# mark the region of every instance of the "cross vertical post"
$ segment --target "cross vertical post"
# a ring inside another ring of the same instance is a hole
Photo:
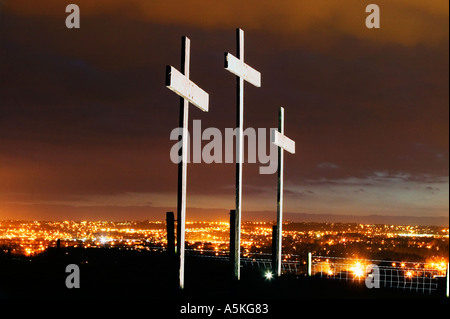
[[[284,177],[283,171],[284,169],[284,150],[285,150],[295,155],[295,142],[290,139],[284,135],[284,108],[280,106],[278,117],[278,131],[274,130],[272,137],[272,143],[278,146],[278,160],[277,183],[277,228],[276,251],[276,257],[275,272],[277,276],[281,276],[282,248],[282,233],[283,211],[283,199]]]
[[[281,271],[281,263],[282,241],[282,237],[283,205],[283,181],[284,183],[283,174],[284,164],[283,166],[284,158],[284,153],[282,148],[278,146],[278,159],[277,182],[277,225],[276,258],[276,275],[280,277]],[[284,108],[279,108],[278,131],[284,135]]]
[[[236,257],[234,261],[234,272],[235,276],[239,281],[240,277],[240,262],[241,222],[242,194],[242,173],[243,151],[243,121],[244,112],[243,108],[244,96],[244,81],[242,77],[236,76],[236,95],[237,99],[236,126],[237,130],[236,147],[237,152],[236,173],[236,194],[235,198],[236,202],[236,214],[238,231],[237,232],[237,237],[235,241],[235,250]],[[244,61],[244,34],[242,29],[238,29],[236,34],[237,46],[237,55],[239,60]]]
[[[277,261],[277,244],[278,240],[277,231],[277,225],[273,225],[272,228],[272,272],[275,273],[277,272],[277,267],[276,269]]]
[[[240,280],[240,238],[242,198],[242,174],[243,152],[243,132],[244,110],[244,80],[252,84],[257,87],[261,87],[261,77],[260,73],[244,63],[244,31],[238,28],[236,31],[237,53],[237,58],[229,53],[225,53],[225,69],[236,75],[236,104],[237,108],[236,117],[236,127],[237,131],[236,138],[236,205],[236,215],[238,231],[237,232],[237,237],[235,241],[235,250],[237,257],[234,262],[234,275],[236,279]]]
[[[178,165],[177,213],[177,251],[179,267],[179,278],[180,288],[184,289],[184,273],[185,251],[185,228],[186,210],[187,166],[188,128],[189,102],[184,98],[180,96],[180,106],[179,125],[182,129],[182,133],[181,160]],[[189,80],[190,52],[190,40],[186,37],[182,37],[182,45],[181,68],[184,76]]]
[[[188,128],[189,102],[193,104],[205,112],[208,112],[209,102],[209,95],[189,79],[190,59],[190,39],[184,36],[182,38],[182,52],[181,61],[182,73],[171,66],[166,66],[166,87],[180,96],[179,126],[182,130],[181,140],[182,146],[180,147],[181,157],[178,166],[178,180],[177,203],[177,250],[179,274],[179,288],[184,289],[185,241],[186,200],[187,179],[188,143],[189,141]]]

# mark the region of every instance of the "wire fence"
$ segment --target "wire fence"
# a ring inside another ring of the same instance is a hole
[[[405,262],[363,259],[359,260],[345,258],[333,257],[313,256],[311,264],[311,276],[363,283],[369,282],[373,285],[377,285],[377,288],[393,288],[425,293],[431,294],[438,289],[438,278],[446,276],[446,271],[447,265],[433,264],[414,262]]]
[[[446,279],[448,264],[443,262],[439,263],[429,263],[394,261],[322,256],[311,256],[310,265],[305,260],[305,256],[286,254],[282,254],[282,274],[307,275],[318,278],[332,279],[361,284],[365,284],[369,281],[378,288],[389,288],[402,289],[407,291],[432,294],[437,291],[439,287],[439,279]],[[240,260],[243,267],[251,267],[266,271],[272,271],[272,253],[246,253],[242,255]],[[229,262],[229,251],[221,250],[197,249],[186,249],[186,256],[214,259],[220,261]]]

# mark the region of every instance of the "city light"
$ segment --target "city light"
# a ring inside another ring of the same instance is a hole
[[[305,262],[306,255],[305,246],[314,243],[313,254],[326,257],[318,266],[320,272],[329,276],[340,276],[344,272],[350,272],[354,278],[364,278],[366,265],[360,261],[376,254],[378,259],[386,253],[386,257],[399,250],[414,249],[418,258],[423,258],[422,268],[439,270],[439,275],[445,275],[448,262],[448,228],[422,226],[367,225],[349,224],[315,224],[286,222],[283,231],[283,243],[290,243],[283,247],[283,261]],[[40,254],[48,249],[57,247],[57,241],[62,249],[68,249],[72,247],[125,249],[129,250],[162,251],[167,245],[166,223],[157,221],[126,221],[120,222],[98,221],[0,221],[0,249],[5,253],[30,257]],[[186,226],[186,248],[194,253],[225,258],[229,251],[229,222],[199,222],[187,221]],[[244,258],[270,258],[272,243],[272,222],[249,222],[242,222],[241,243]],[[389,266],[407,269],[412,268],[418,270],[419,265],[405,266],[410,260],[390,261]],[[331,258],[344,257],[350,261],[348,265],[336,267]],[[430,236],[396,236],[407,232],[414,235],[426,233]]]
[[[364,276],[364,271],[363,267],[360,262],[356,262],[356,264],[351,268],[350,268],[356,278],[360,278]]]

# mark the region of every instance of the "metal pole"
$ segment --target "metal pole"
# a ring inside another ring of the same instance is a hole
[[[238,229],[239,229],[237,224],[236,211],[234,210],[230,210],[230,243],[229,256],[230,264],[232,267],[232,272],[233,278],[237,278],[236,267],[235,269],[236,261],[237,259],[241,259],[239,257],[238,250],[239,244],[237,240],[238,236]]]
[[[243,118],[244,112],[243,108],[244,94],[244,80],[241,76],[236,76],[236,85],[237,107],[236,126],[237,130],[236,143],[237,160],[236,165],[236,214],[237,224],[236,253],[237,257],[234,263],[234,272],[235,276],[239,281],[240,277],[240,237],[241,219],[242,197],[242,174],[243,152]],[[240,29],[236,29],[237,51],[237,58],[244,62],[244,32]]]
[[[312,253],[310,252],[308,252],[307,263],[307,276],[310,277],[311,277],[312,273]]]
[[[449,265],[450,263],[447,264],[446,280],[446,297],[449,298]]]
[[[188,121],[189,101],[180,96],[180,127],[182,127],[182,142],[181,153],[182,157],[178,167],[178,182],[177,205],[177,252],[179,260],[179,285],[180,289],[184,289],[184,275],[185,253],[185,228],[186,206],[187,169],[188,139]],[[189,79],[190,45],[190,39],[184,36],[182,38],[182,47],[181,68],[184,75]]]
[[[278,147],[278,159],[277,186],[278,184],[277,191],[277,259],[276,272],[277,276],[281,276],[281,267],[282,245],[282,232],[283,210],[283,172],[284,150],[280,147]],[[284,108],[280,107],[279,112],[278,126],[278,130],[280,134],[284,135]]]
[[[166,222],[167,242],[167,252],[169,256],[173,256],[175,253],[175,240],[174,213],[172,212],[167,212],[166,215]]]

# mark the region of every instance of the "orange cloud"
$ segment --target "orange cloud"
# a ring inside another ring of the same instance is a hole
[[[227,29],[241,27],[247,30],[262,30],[280,35],[297,33],[300,38],[314,36],[315,31],[323,33],[325,29],[332,35],[345,35],[363,39],[369,39],[382,43],[396,43],[409,46],[421,44],[434,45],[448,38],[448,28],[441,28],[444,21],[448,26],[449,4],[448,0],[432,0],[428,1],[418,0],[382,0],[372,1],[380,7],[381,15],[381,29],[367,29],[365,25],[366,12],[365,8],[368,3],[358,0],[340,0],[314,1],[286,0],[282,1],[264,0],[238,0],[218,1],[196,0],[147,1],[141,0],[113,0],[103,1],[77,0],[73,2],[79,5],[82,16],[119,16],[164,25],[179,25],[207,29]],[[16,14],[35,16],[60,16],[63,22],[66,15],[65,10],[66,3],[56,0],[29,1],[25,0],[6,1],[5,9]]]

